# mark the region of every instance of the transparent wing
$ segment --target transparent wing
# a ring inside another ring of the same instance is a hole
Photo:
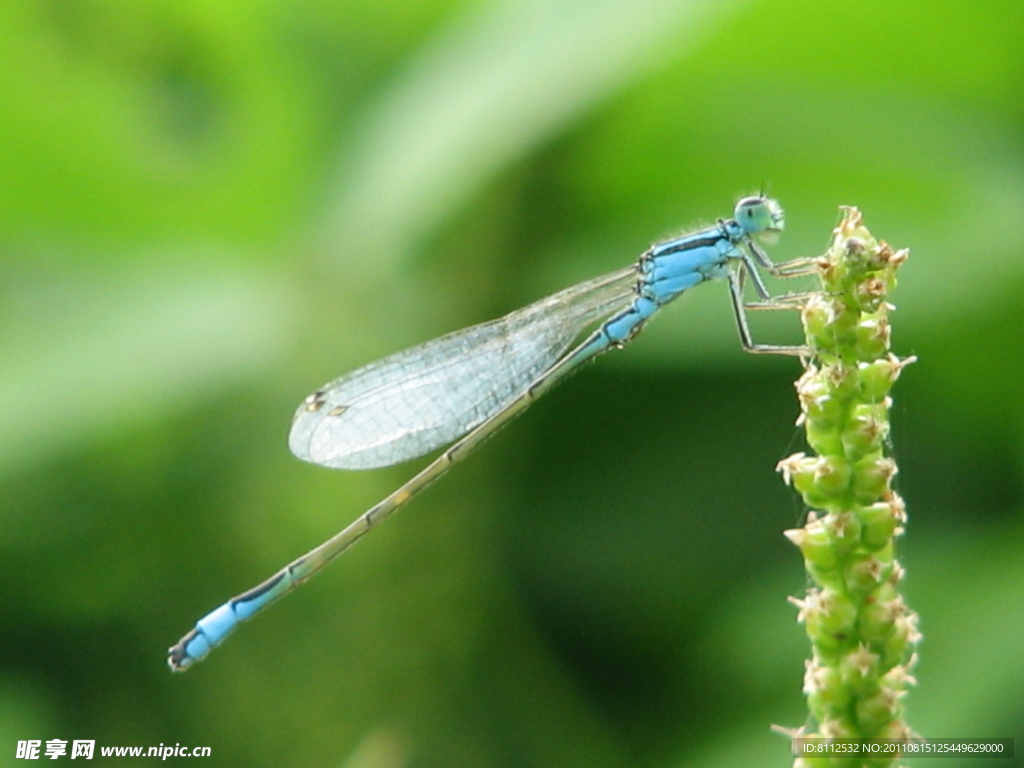
[[[494,321],[460,330],[379,360],[339,378],[309,396],[296,412],[289,439],[290,448],[298,458],[332,468],[361,469],[385,466],[411,459],[451,442],[492,416],[555,362],[586,327],[629,303],[637,275],[633,266],[568,288]]]

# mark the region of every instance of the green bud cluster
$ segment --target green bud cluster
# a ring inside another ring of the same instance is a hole
[[[796,385],[807,441],[814,454],[798,453],[780,462],[779,469],[811,509],[805,526],[785,533],[800,550],[814,584],[801,599],[792,598],[812,645],[812,658],[807,662],[803,688],[815,727],[791,735],[830,738],[912,738],[902,716],[902,700],[914,681],[910,671],[916,661],[917,615],[906,606],[898,588],[904,572],[894,556],[894,538],[902,533],[907,518],[903,501],[890,485],[898,467],[885,453],[889,434],[890,388],[913,358],[900,359],[891,354],[888,293],[895,287],[897,270],[907,257],[907,250],[894,251],[888,244],[875,240],[863,225],[859,210],[847,208],[828,251],[816,261],[823,289],[808,299],[802,313],[811,358]],[[883,758],[798,758],[795,765],[891,766],[896,758],[888,754]]]

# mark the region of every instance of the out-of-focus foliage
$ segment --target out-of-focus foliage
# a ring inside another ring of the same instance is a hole
[[[250,624],[186,676],[171,676],[162,652],[207,611],[325,538],[415,470],[412,466],[351,475],[300,464],[284,446],[292,409],[319,383],[393,350],[498,314],[635,258],[651,240],[730,213],[736,196],[767,186],[786,205],[788,230],[771,252],[779,260],[822,250],[842,204],[858,204],[875,234],[912,251],[896,296],[894,351],[920,357],[895,388],[894,448],[911,519],[901,558],[925,637],[907,720],[928,736],[1024,736],[1024,547],[1022,459],[1024,348],[1024,7],[1019,2],[574,0],[396,3],[4,0],[0,19],[0,763],[13,762],[17,740],[90,738],[99,745],[210,745],[212,766],[563,766],[787,765],[788,745],[769,725],[799,726],[805,717],[800,689],[806,641],[785,598],[803,587],[801,558],[781,536],[804,512],[772,467],[798,447],[793,360],[754,358],[739,351],[723,286],[705,286],[666,312],[636,343],[576,376],[309,586]],[[760,338],[792,338],[797,318],[774,312],[756,327]]]

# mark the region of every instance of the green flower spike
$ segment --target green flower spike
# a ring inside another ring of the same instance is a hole
[[[915,647],[920,638],[917,615],[907,607],[898,589],[904,572],[895,558],[894,539],[901,534],[907,518],[903,501],[890,485],[898,467],[885,453],[889,431],[890,388],[913,358],[900,359],[891,354],[888,293],[896,284],[895,270],[907,259],[907,250],[895,251],[869,234],[856,208],[844,208],[844,217],[826,254],[816,261],[823,289],[809,299],[803,311],[803,323],[813,356],[796,385],[808,444],[818,455],[796,454],[779,463],[779,470],[811,509],[805,527],[784,533],[801,551],[813,584],[802,599],[792,598],[812,645],[812,657],[806,664],[803,689],[810,709],[810,726],[789,734],[803,738],[856,739],[913,739],[913,734],[903,719],[903,699],[914,680],[910,672],[916,660]],[[800,756],[794,766],[892,766],[899,757],[891,752],[872,755]]]

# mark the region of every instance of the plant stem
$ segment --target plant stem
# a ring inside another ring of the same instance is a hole
[[[902,360],[891,354],[888,293],[896,286],[896,271],[907,258],[907,250],[895,251],[883,241],[876,241],[864,226],[857,208],[843,208],[844,217],[826,254],[817,260],[823,290],[809,299],[803,311],[803,323],[813,356],[796,385],[808,444],[817,455],[795,454],[778,464],[785,480],[799,491],[810,510],[805,527],[784,532],[800,550],[813,583],[802,599],[791,598],[811,642],[812,656],[807,662],[803,688],[810,712],[809,726],[794,734],[803,738],[906,739],[914,736],[903,719],[903,699],[914,679],[911,673],[920,636],[917,615],[908,608],[898,589],[905,572],[895,558],[895,538],[903,533],[907,517],[904,502],[890,486],[898,467],[886,453],[889,434],[890,388],[913,357]],[[891,766],[899,757],[888,753],[881,757],[798,757],[794,766]]]

